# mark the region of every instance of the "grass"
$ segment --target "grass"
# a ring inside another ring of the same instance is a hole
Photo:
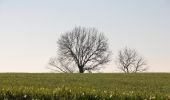
[[[28,74],[24,73],[1,73],[0,76],[0,99],[10,99],[8,100],[15,99],[20,100],[27,99],[25,100],[36,99],[42,99],[47,100],[51,99],[56,100],[78,100],[76,99],[83,100],[87,100],[92,99],[101,100],[105,99],[106,100],[113,100],[120,99],[125,100],[123,99],[130,100],[141,99],[152,100],[156,99],[158,100],[163,99],[161,100],[166,100],[170,99],[170,74],[168,73],[152,73],[130,74],[122,74],[118,73],[110,74],[65,74],[43,73],[32,73]]]

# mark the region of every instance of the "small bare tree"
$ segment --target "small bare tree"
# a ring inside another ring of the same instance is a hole
[[[124,72],[127,73],[136,72],[134,73],[139,72],[145,71],[148,69],[144,66],[146,65],[146,61],[143,57],[138,55],[137,51],[135,49],[131,49],[126,47],[124,49],[120,50],[117,58],[116,61],[117,64],[119,69]]]
[[[110,61],[110,56],[111,52],[108,49],[108,41],[105,37],[103,33],[99,32],[94,28],[89,28],[79,27],[75,27],[71,32],[67,32],[61,35],[61,36],[57,43],[58,43],[58,56],[57,60],[58,60],[63,63],[62,67],[65,66],[64,69],[69,69],[69,70],[65,70],[61,72],[65,72],[65,71],[69,72],[70,68],[71,66],[71,69],[77,67],[80,73],[84,73],[85,69],[86,70],[89,72],[94,71],[92,70],[97,70],[103,67],[102,65],[103,65]],[[58,66],[56,67],[61,71],[61,67],[58,68]],[[54,62],[53,61],[51,65],[53,65]]]

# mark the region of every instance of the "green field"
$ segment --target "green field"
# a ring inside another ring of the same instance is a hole
[[[151,100],[156,99],[169,100],[170,98],[170,74],[166,73],[156,73],[134,74],[121,74],[117,73],[111,74],[62,74],[47,73],[37,74],[29,73],[31,74],[15,73],[1,73],[0,76],[0,100],[5,100],[3,99],[10,100],[16,99],[19,100],[29,100],[36,99],[51,100],[49,99],[56,100],[105,100],[121,100],[119,99],[125,100],[123,99],[129,100],[133,99],[134,100],[144,100],[142,99]]]

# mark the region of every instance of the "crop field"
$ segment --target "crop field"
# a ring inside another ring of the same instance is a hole
[[[0,76],[0,100],[144,100],[142,99],[149,100],[155,100],[153,99],[160,100],[170,100],[170,74],[166,73],[154,73],[132,74],[122,74],[118,73],[110,74],[101,74],[103,73],[97,74],[66,74],[44,73],[1,73]]]

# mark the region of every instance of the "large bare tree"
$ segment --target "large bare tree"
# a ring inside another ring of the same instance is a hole
[[[58,55],[57,60],[61,61],[59,62],[64,62],[64,64],[66,63],[67,65],[62,65],[59,69],[62,67],[68,67],[65,69],[72,67],[71,70],[72,68],[76,68],[78,69],[80,73],[84,73],[84,71],[86,71],[90,72],[94,70],[97,70],[103,67],[103,65],[110,61],[110,56],[111,52],[108,49],[108,40],[104,35],[103,33],[94,28],[77,27],[72,30],[73,31],[67,32],[62,34],[57,43],[58,45]],[[70,66],[67,66],[68,64]],[[64,71],[69,71],[67,70],[66,70]],[[57,67],[59,67],[58,65]]]
[[[119,69],[124,72],[126,73],[130,73],[135,72],[133,73],[145,71],[147,70],[147,67],[145,67],[146,63],[146,60],[141,56],[139,56],[139,55],[135,49],[131,49],[126,47],[125,48],[119,51],[118,56],[116,59],[116,63],[117,63]]]

